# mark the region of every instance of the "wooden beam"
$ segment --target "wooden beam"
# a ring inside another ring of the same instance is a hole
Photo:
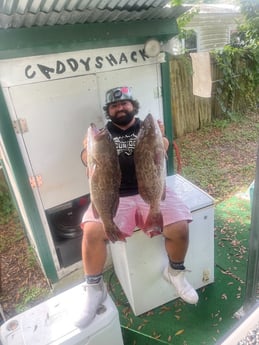
[[[143,43],[149,38],[155,38],[161,41],[166,41],[178,33],[178,27],[175,19],[156,20],[129,22],[83,24],[63,25],[10,29],[4,29],[0,30],[0,59],[4,59],[45,54],[88,49],[92,49],[104,47],[139,44]]]

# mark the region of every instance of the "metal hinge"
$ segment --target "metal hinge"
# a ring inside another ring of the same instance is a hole
[[[28,132],[28,128],[26,119],[17,119],[19,120],[14,120],[13,123],[13,127],[15,131],[16,134],[22,134]]]
[[[41,175],[38,175],[34,176],[30,176],[29,178],[30,184],[32,188],[36,188],[42,186],[43,182],[42,177]]]

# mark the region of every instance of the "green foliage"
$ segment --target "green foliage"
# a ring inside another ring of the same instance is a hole
[[[31,246],[28,247],[27,258],[28,265],[30,268],[34,268],[38,266],[38,263],[35,251],[33,247]]]
[[[12,199],[3,171],[4,170],[0,170],[0,224],[6,224],[14,214],[15,210],[14,204]]]
[[[259,0],[240,0],[240,6],[243,17],[243,20],[239,27],[237,32],[231,41],[231,44],[225,47],[222,52],[216,51],[212,53],[220,70],[221,74],[217,81],[215,92],[216,99],[224,116],[233,120],[238,114],[243,113],[249,109],[254,109],[257,105],[259,101]],[[188,31],[184,29],[186,25],[198,11],[195,5],[191,10],[186,12],[177,19],[179,30],[179,38],[183,38],[188,39]],[[216,3],[216,1],[206,0],[196,1],[198,0],[188,0],[183,3],[197,5],[203,3]],[[172,1],[173,5],[179,5],[184,2],[178,1]],[[221,1],[217,1],[219,4]]]
[[[0,224],[5,224],[9,220],[12,215],[14,211],[14,206],[11,198],[9,192],[0,186]]]
[[[18,313],[23,312],[35,304],[36,301],[44,297],[45,298],[49,291],[45,288],[37,287],[38,286],[33,286],[30,288],[26,287],[22,287],[19,291],[19,294],[22,298],[21,302],[16,306],[16,310]]]
[[[193,1],[187,3],[191,6],[187,7],[186,6],[186,11],[181,15],[177,18],[177,23],[179,32],[178,36],[180,40],[181,39],[184,38],[184,39],[188,38],[188,35],[190,35],[192,30],[186,30],[185,27],[199,11],[198,7],[192,7],[192,5],[194,5],[198,3],[197,0],[193,0]],[[177,7],[177,6],[181,6],[183,3],[183,0],[171,0],[171,5]],[[186,3],[187,2],[184,2],[185,5]]]
[[[222,74],[222,76],[217,83],[216,92],[216,98],[220,105],[223,114],[231,118],[236,116],[236,114],[244,112],[248,109],[254,109],[259,99],[257,90],[259,79],[259,51],[249,47],[239,47],[226,46],[222,52],[214,52],[213,55]]]
[[[259,1],[257,0],[241,0],[240,3],[241,7],[241,11],[244,17],[245,21],[240,27],[240,33],[243,33],[243,36],[245,45],[254,46],[254,47],[258,46],[259,32]]]
[[[233,114],[243,112],[250,108],[255,108],[259,100],[259,13],[259,0],[240,0],[241,12],[243,16],[243,21],[234,37],[233,37],[229,46],[224,47],[223,52],[214,52],[214,56],[222,74],[222,80],[218,82],[216,90],[216,97],[221,107],[223,113],[231,118]]]
[[[171,2],[172,6],[178,6],[182,5],[182,0],[172,0]]]
[[[199,11],[198,7],[193,7],[189,9],[189,11],[184,12],[182,15],[177,18],[177,22],[179,30],[179,34],[180,38],[186,38],[185,36],[187,31],[189,31],[185,29],[185,27],[192,19],[195,15],[199,13]]]

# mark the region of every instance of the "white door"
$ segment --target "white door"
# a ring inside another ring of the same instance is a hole
[[[89,75],[85,76],[77,77],[11,87],[9,91],[16,117],[19,119],[25,119],[27,125],[28,131],[22,134],[25,153],[34,175],[40,177],[42,184],[39,188],[39,192],[44,208],[47,209],[61,204],[81,196],[89,192],[89,188],[84,168],[81,162],[80,156],[83,138],[88,127],[91,122],[95,122],[98,127],[102,127],[104,122],[104,117],[99,102],[95,75]]]

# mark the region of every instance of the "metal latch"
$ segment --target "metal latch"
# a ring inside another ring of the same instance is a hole
[[[41,175],[37,175],[35,176],[30,176],[29,178],[30,184],[32,188],[40,187],[43,183],[42,177]]]
[[[28,132],[28,128],[26,119],[22,118],[24,119],[20,118],[22,119],[14,120],[13,123],[13,127],[15,131],[16,134],[22,134]]]

